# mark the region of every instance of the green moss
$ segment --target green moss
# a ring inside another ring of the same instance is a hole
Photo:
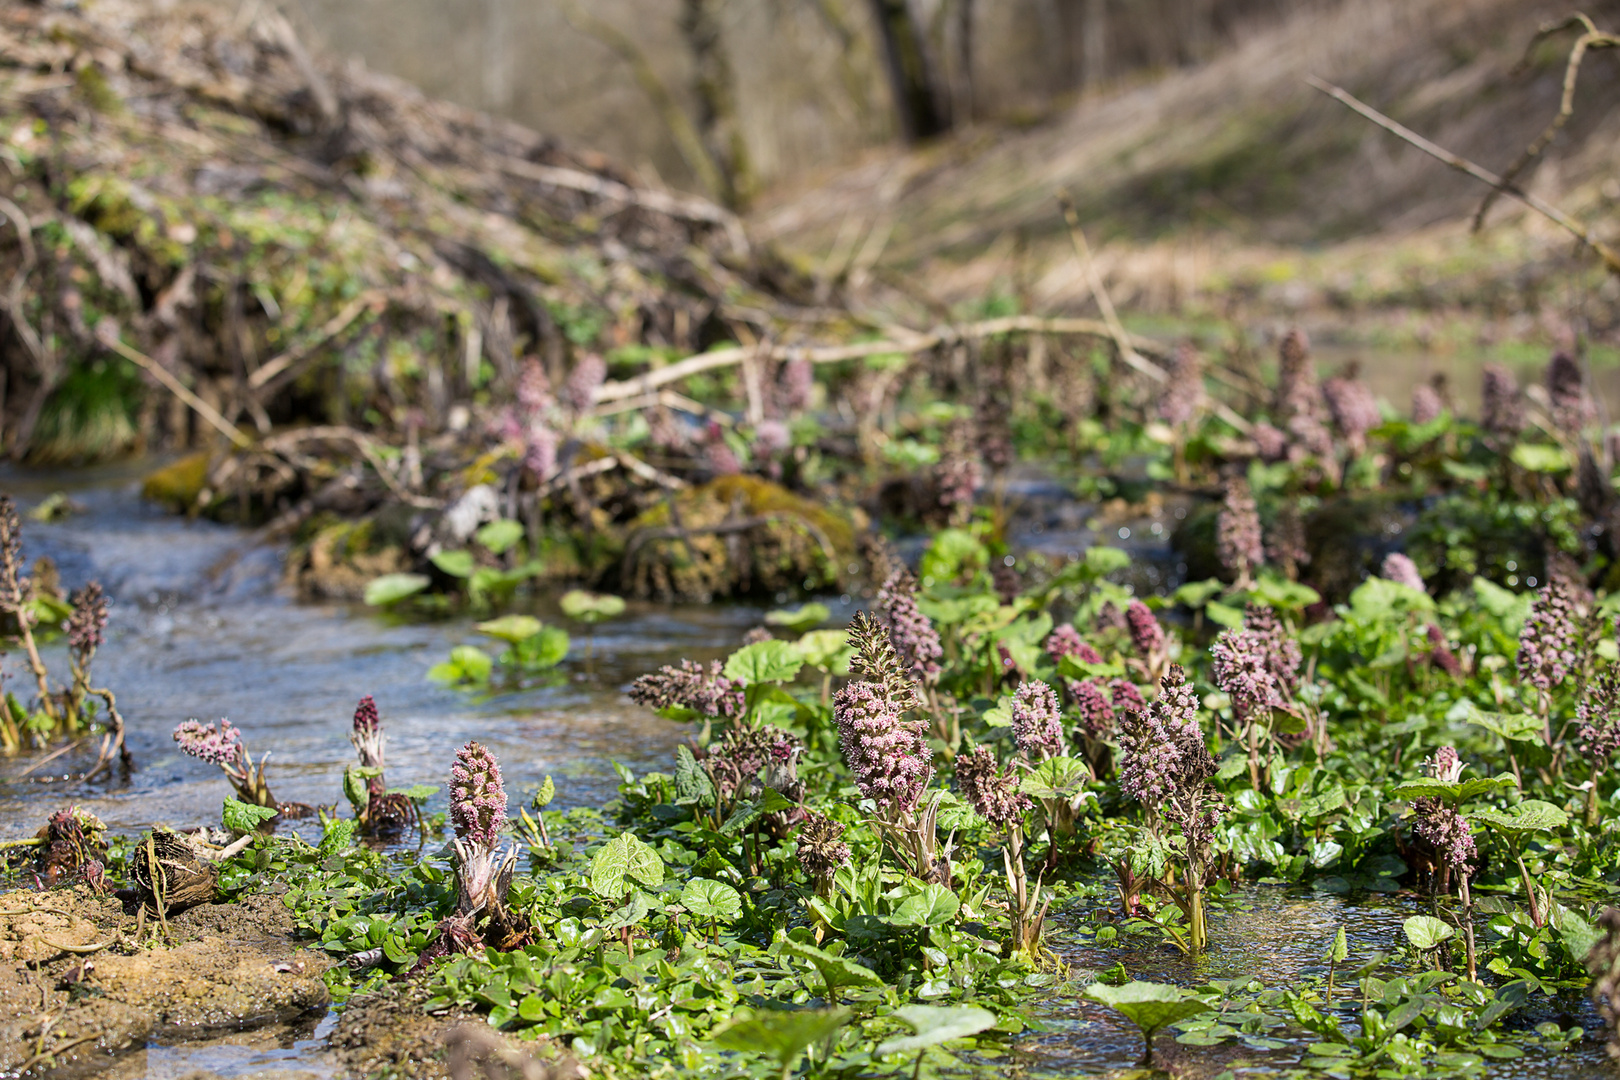
[[[197,451],[149,474],[143,482],[142,493],[144,498],[160,503],[172,510],[179,512],[187,511],[194,505],[205,484],[209,468],[209,454]]]

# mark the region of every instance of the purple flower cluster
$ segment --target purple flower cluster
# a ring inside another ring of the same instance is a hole
[[[886,694],[880,684],[857,680],[841,688],[833,697],[834,717],[838,727],[843,756],[863,797],[871,800],[887,811],[909,810],[918,804],[933,775],[930,752],[925,739],[926,723],[904,719],[904,710]]]
[[[382,769],[384,765],[383,735],[379,711],[371,695],[365,695],[358,703],[353,716],[350,740],[356,750],[362,767]],[[383,794],[384,787],[381,776],[369,778],[368,786],[377,794]]]
[[[812,880],[819,882],[829,880],[838,868],[850,864],[851,852],[849,844],[842,839],[846,827],[815,811],[806,811],[798,833],[796,854],[801,867]]]
[[[528,357],[520,371],[516,389],[516,409],[507,422],[506,438],[522,444],[524,465],[541,481],[556,473],[558,438],[547,418],[556,405],[543,366],[538,358]]]
[[[1321,394],[1316,380],[1308,339],[1301,329],[1293,328],[1285,335],[1279,346],[1279,378],[1274,407],[1275,418],[1280,423],[1290,445],[1286,453],[1289,458],[1328,457],[1332,452],[1332,441],[1323,420]]]
[[[1146,702],[1137,686],[1125,678],[1115,678],[1110,680],[1109,689],[1113,708],[1118,712],[1139,710],[1146,707]]]
[[[515,395],[521,418],[526,421],[535,419],[554,404],[545,370],[539,358],[530,356],[524,361],[518,378]]]
[[[1183,342],[1176,350],[1169,366],[1169,377],[1159,401],[1158,410],[1161,419],[1173,427],[1181,427],[1194,421],[1205,404],[1204,369],[1202,356],[1191,344]]]
[[[1519,385],[1510,370],[1500,364],[1486,363],[1483,368],[1481,425],[1494,438],[1500,447],[1514,441],[1525,425],[1525,412]]]
[[[789,416],[809,409],[813,401],[814,383],[813,367],[809,360],[801,358],[789,359],[781,368],[776,385],[776,405],[780,412]]]
[[[1158,621],[1146,604],[1138,600],[1132,600],[1126,609],[1125,620],[1133,646],[1140,657],[1149,661],[1163,650],[1165,643],[1164,632]]]
[[[677,707],[684,708],[710,718],[733,718],[742,714],[746,705],[742,687],[722,675],[722,664],[715,660],[708,669],[697,663],[683,659],[679,668],[664,665],[659,672],[640,676],[632,684],[628,695],[638,704],[659,710]]]
[[[1572,438],[1578,438],[1583,429],[1591,424],[1596,418],[1595,406],[1586,389],[1584,375],[1578,361],[1566,351],[1557,351],[1549,361],[1544,376],[1554,422],[1561,432]]]
[[[805,748],[795,736],[767,723],[754,730],[728,730],[710,747],[704,759],[721,801],[728,803],[740,796],[753,796],[760,793],[762,784],[792,799],[801,793],[796,770],[797,760]]]
[[[1423,762],[1422,769],[1439,782],[1448,784],[1455,783],[1460,779],[1464,765],[1457,750],[1451,746],[1443,746],[1438,748],[1433,756]]]
[[[1353,454],[1359,454],[1365,450],[1367,433],[1383,421],[1376,397],[1366,385],[1352,373],[1329,379],[1323,384],[1322,391],[1335,425],[1344,437],[1348,447]]]
[[[660,405],[646,412],[648,423],[648,440],[653,447],[667,452],[684,448],[689,440],[689,434],[684,424],[677,420],[673,411],[665,406]]]
[[[1255,501],[1246,480],[1236,477],[1227,483],[1223,504],[1217,522],[1217,555],[1222,565],[1240,581],[1247,580],[1263,559],[1263,541],[1261,525]]]
[[[1058,626],[1049,634],[1044,643],[1044,649],[1054,664],[1066,656],[1074,656],[1079,662],[1095,664],[1104,662],[1101,654],[1081,637],[1078,630],[1071,624],[1066,623]]]
[[[1120,783],[1124,794],[1150,808],[1162,805],[1181,789],[1202,784],[1216,770],[1197,719],[1199,700],[1180,665],[1173,665],[1161,681],[1161,693],[1146,709],[1119,717]]]
[[[1286,433],[1269,423],[1259,422],[1254,425],[1250,436],[1255,445],[1257,454],[1262,460],[1268,463],[1280,462],[1287,457],[1288,441]]]
[[[1562,577],[1554,575],[1537,594],[1520,634],[1517,661],[1519,680],[1542,691],[1549,691],[1563,682],[1569,671],[1577,662],[1577,620],[1568,585]]]
[[[1391,552],[1383,559],[1379,576],[1386,580],[1426,593],[1426,585],[1414,562],[1403,553]]]
[[[763,419],[755,426],[752,450],[756,457],[768,458],[787,450],[791,445],[791,434],[789,428],[783,421],[775,419]]]
[[[1454,678],[1461,678],[1464,674],[1461,663],[1448,644],[1445,634],[1437,624],[1431,623],[1425,629],[1430,648],[1428,659],[1429,663]]]
[[[1456,810],[1435,798],[1421,797],[1413,802],[1415,819],[1413,831],[1416,835],[1429,843],[1443,863],[1453,872],[1466,873],[1477,857],[1477,847],[1466,819]]]
[[[1110,600],[1103,603],[1099,608],[1094,618],[1094,630],[1099,634],[1105,634],[1111,631],[1128,629],[1127,621],[1123,612]]]
[[[230,766],[239,762],[243,754],[240,732],[226,719],[205,725],[194,719],[181,722],[174,730],[173,738],[183,752],[206,762],[224,767]]]
[[[741,461],[720,433],[717,425],[712,425],[704,449],[705,466],[714,476],[726,476],[739,475],[743,471]]]
[[[104,632],[109,620],[109,601],[99,583],[92,581],[73,593],[69,598],[73,609],[65,624],[65,629],[70,648],[79,656],[92,655],[104,641]]]
[[[979,745],[972,751],[957,758],[955,764],[956,782],[964,798],[975,811],[1000,830],[1020,822],[1032,806],[1031,800],[1021,792],[1020,777],[1016,772],[1002,769],[989,746]]]
[[[1607,763],[1620,759],[1620,680],[1612,669],[1601,672],[1590,684],[1577,707],[1578,735],[1580,742],[1595,768],[1601,768]]]
[[[451,772],[450,815],[457,837],[484,851],[493,851],[497,842],[497,834],[506,819],[506,797],[498,764],[492,753],[478,742],[472,741],[459,750]]]
[[[380,727],[380,713],[371,694],[360,698],[353,715],[352,724],[353,731],[357,734],[371,734],[377,732]]]
[[[889,576],[877,594],[878,619],[888,630],[899,657],[915,678],[928,686],[937,681],[941,671],[938,661],[944,655],[940,639],[931,621],[918,607],[916,599],[916,582],[909,571],[902,569]]]
[[[607,365],[600,355],[593,352],[580,357],[567,377],[560,395],[563,404],[577,415],[582,415],[589,411],[594,403],[596,391],[606,379]]]
[[[1230,697],[1234,715],[1240,722],[1257,719],[1284,705],[1276,678],[1272,671],[1269,643],[1263,635],[1247,628],[1242,630],[1227,630],[1222,632],[1210,648],[1211,674],[1217,686]]]
[[[1265,653],[1266,665],[1278,687],[1284,694],[1292,694],[1299,686],[1299,670],[1303,657],[1298,643],[1287,631],[1271,607],[1251,601],[1245,608],[1244,630],[1258,638]]]
[[[940,459],[933,469],[933,485],[939,508],[954,525],[967,521],[975,502],[976,494],[984,479],[982,466],[973,448],[973,431],[971,419],[953,420],[946,430]]]
[[[1099,741],[1106,741],[1112,736],[1116,720],[1114,708],[1103,688],[1095,679],[1071,680],[1068,684],[1068,690],[1073,701],[1080,729],[1089,738]]]
[[[1062,755],[1064,748],[1064,734],[1060,704],[1054,691],[1045,681],[1031,680],[1020,684],[1013,696],[1011,710],[1014,738],[1019,751],[1029,760],[1042,760]]]
[[[1431,423],[1445,413],[1445,402],[1437,389],[1429,383],[1423,383],[1414,388],[1411,401],[1410,416],[1412,425],[1421,426]]]

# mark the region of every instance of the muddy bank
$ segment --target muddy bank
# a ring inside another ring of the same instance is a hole
[[[35,1071],[71,1077],[99,1073],[112,1057],[142,1048],[153,1038],[180,1039],[271,1024],[325,1009],[330,997],[321,976],[329,961],[294,943],[291,915],[275,895],[250,896],[229,904],[205,904],[168,919],[169,941],[149,919],[137,938],[137,920],[114,899],[99,897],[82,888],[42,893],[18,891],[0,895],[0,1073]]]

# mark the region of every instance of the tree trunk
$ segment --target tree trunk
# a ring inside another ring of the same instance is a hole
[[[871,0],[873,13],[883,39],[885,63],[903,136],[909,143],[933,138],[950,131],[951,123],[948,95],[943,88],[921,24],[907,0]]]
[[[684,0],[681,29],[686,38],[693,62],[692,90],[697,104],[697,129],[709,156],[720,172],[720,197],[727,207],[743,209],[754,193],[756,186],[751,161],[737,108],[734,73],[724,38],[720,15],[723,0]]]
[[[1108,52],[1107,29],[1108,18],[1106,0],[1084,0],[1082,11],[1081,41],[1082,49],[1081,81],[1083,87],[1090,88],[1099,85],[1106,77]]]
[[[954,14],[954,42],[956,57],[953,83],[955,88],[953,106],[954,114],[964,122],[971,122],[975,114],[974,93],[974,30],[975,0],[956,0]]]

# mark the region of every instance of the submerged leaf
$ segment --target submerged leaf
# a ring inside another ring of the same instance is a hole
[[[912,1028],[914,1035],[893,1037],[879,1044],[875,1051],[877,1055],[914,1052],[952,1040],[969,1037],[992,1027],[998,1022],[994,1013],[974,1006],[940,1007],[921,1005],[908,1005],[895,1010],[893,1016]]]

